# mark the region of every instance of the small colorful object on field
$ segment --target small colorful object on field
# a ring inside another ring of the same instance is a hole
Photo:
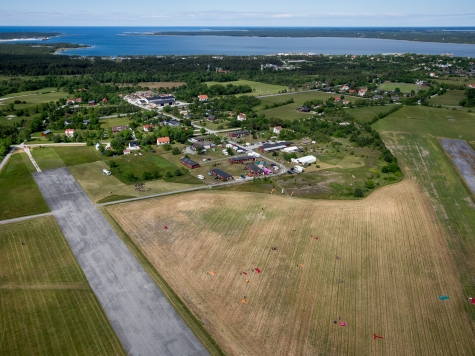
[[[254,269],[259,275],[261,272],[262,271],[258,268],[254,268]]]
[[[442,295],[438,297],[438,299],[444,301],[449,299],[449,296],[445,295]]]
[[[214,271],[210,271],[209,273],[214,276],[215,274],[215,272]]]
[[[386,339],[382,336],[378,336],[378,335],[374,333],[373,336],[374,340],[379,339]]]

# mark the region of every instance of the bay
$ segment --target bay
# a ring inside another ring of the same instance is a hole
[[[202,54],[225,55],[260,55],[284,53],[306,53],[339,55],[348,54],[363,55],[389,53],[451,54],[455,56],[475,57],[475,45],[469,44],[458,44],[423,42],[362,38],[329,38],[321,37],[301,38],[279,37],[243,37],[221,36],[148,36],[143,34],[162,31],[195,31],[210,30],[205,27],[53,27],[18,27],[9,27],[1,26],[0,32],[58,32],[64,34],[45,41],[35,41],[45,45],[49,43],[67,42],[88,45],[92,48],[71,49],[60,53],[68,55],[93,56],[161,55],[197,55]],[[226,29],[222,28],[215,28],[221,30]],[[237,28],[226,28],[235,30]]]

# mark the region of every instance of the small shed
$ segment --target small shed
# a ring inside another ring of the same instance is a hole
[[[51,133],[51,130],[48,129],[42,132],[42,136],[45,136]]]

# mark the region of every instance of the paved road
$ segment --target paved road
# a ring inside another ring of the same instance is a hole
[[[37,183],[71,248],[108,317],[128,355],[209,355],[206,350],[183,321],[106,220],[89,199],[85,193],[66,168],[61,168],[33,174]]]
[[[22,221],[33,219],[41,217],[53,215],[52,214],[51,212],[48,213],[39,214],[35,215],[32,215],[16,218],[5,220],[0,220],[0,225],[8,224],[17,222]]]

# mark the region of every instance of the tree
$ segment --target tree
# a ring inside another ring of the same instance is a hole
[[[166,178],[170,178],[173,177],[172,173],[169,171],[167,171],[165,175]]]
[[[124,145],[123,139],[121,138],[115,138],[111,140],[111,148],[117,151],[119,151],[123,149]]]
[[[367,180],[365,183],[366,188],[370,189],[374,189],[375,186],[373,181],[371,180]]]
[[[181,153],[178,147],[174,147],[172,151],[172,154],[175,155],[179,155]]]
[[[183,174],[183,173],[180,169],[176,169],[174,173],[176,177],[177,176],[182,176]]]
[[[200,130],[200,132],[202,135],[206,133],[206,129],[202,127]]]
[[[228,147],[226,150],[229,155],[232,156],[234,155],[234,150],[233,152],[232,148]]]
[[[164,144],[160,146],[166,151],[168,151],[172,150],[172,148],[171,144],[167,143]]]
[[[114,160],[110,160],[109,159],[108,164],[110,168],[114,168],[118,166],[116,162]]]
[[[364,193],[362,189],[360,188],[356,188],[354,191],[354,197],[364,197]]]

